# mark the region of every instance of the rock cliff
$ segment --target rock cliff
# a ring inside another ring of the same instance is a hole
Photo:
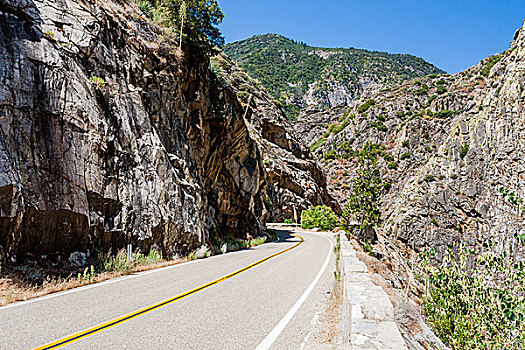
[[[254,110],[241,104],[232,88],[222,83],[209,69],[209,60],[190,44],[184,43],[182,52],[175,49],[169,33],[151,24],[136,7],[125,1],[20,0],[0,0],[0,259],[38,259],[44,257],[55,259],[75,251],[99,248],[120,248],[129,242],[144,249],[154,246],[168,255],[185,254],[208,241],[210,235],[245,237],[258,234],[271,213],[266,194],[280,191],[277,179],[269,185],[261,143],[255,140],[253,127],[267,122],[255,117]],[[300,187],[311,182],[284,185],[296,196],[322,202],[324,179],[312,161],[308,166],[315,170],[315,194],[308,193]],[[306,155],[306,149],[297,151],[295,141],[287,142],[285,129],[267,127],[275,149]],[[264,109],[256,115],[266,115]]]
[[[524,233],[525,162],[524,158],[525,122],[525,27],[517,31],[508,51],[482,60],[478,65],[453,75],[429,76],[412,80],[391,88],[386,88],[368,100],[363,100],[349,109],[332,109],[331,113],[314,111],[301,117],[294,126],[301,136],[324,161],[331,191],[343,205],[348,199],[356,166],[356,152],[368,141],[382,145],[383,151],[379,163],[384,181],[391,184],[381,203],[383,224],[379,229],[379,253],[388,260],[395,260],[393,278],[399,282],[416,281],[407,276],[408,266],[406,262],[413,258],[415,252],[428,248],[436,248],[439,257],[451,243],[461,243],[474,247],[493,240],[495,250],[523,256],[523,246],[516,237]],[[313,124],[317,124],[317,132],[312,132]]]
[[[338,202],[328,193],[325,175],[306,146],[302,143],[277,102],[272,99],[261,84],[248,75],[226,56],[222,55],[215,57],[212,61],[219,79],[233,88],[245,108],[252,112],[246,115],[246,122],[252,138],[258,145],[263,159],[264,177],[267,183],[265,202],[272,221],[279,222],[285,219],[292,219],[299,220],[301,211],[312,206],[324,204],[330,206],[335,212],[341,212]]]

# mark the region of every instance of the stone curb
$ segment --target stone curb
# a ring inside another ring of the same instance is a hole
[[[348,240],[344,231],[340,231],[341,251],[341,260],[343,284],[343,338],[346,350],[407,350],[407,347],[395,322],[393,307],[388,297],[382,288],[374,284],[367,272],[367,266],[357,258],[356,252]]]

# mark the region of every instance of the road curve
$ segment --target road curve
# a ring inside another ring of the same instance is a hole
[[[88,288],[30,302],[0,308],[0,348],[19,349],[35,348],[122,317],[196,289],[196,292],[114,326],[70,343],[63,348],[84,349],[133,349],[154,345],[161,348],[182,349],[256,349],[284,318],[290,318],[290,309],[297,308],[297,301],[305,298],[305,293],[315,280],[331,251],[331,242],[321,234],[299,233],[305,240],[300,244],[301,239],[280,232],[280,241],[241,251],[149,272]],[[319,300],[325,289],[324,283],[317,283],[310,296],[279,334],[273,348],[299,348]],[[322,274],[322,281],[328,281],[333,268],[329,268]],[[243,269],[271,256],[273,257],[247,269]],[[222,278],[242,269],[228,279]],[[199,288],[217,280],[207,288]]]

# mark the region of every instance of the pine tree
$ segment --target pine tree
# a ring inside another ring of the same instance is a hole
[[[382,180],[380,170],[377,165],[378,145],[367,142],[362,150],[359,154],[359,167],[357,170],[357,175],[353,181],[353,188],[351,196],[347,205],[342,215],[348,226],[352,213],[359,224],[355,229],[355,234],[362,239],[368,241],[372,241],[376,239],[375,228],[381,221],[381,215],[379,207],[379,201],[383,188]]]

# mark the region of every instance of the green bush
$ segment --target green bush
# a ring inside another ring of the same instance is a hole
[[[335,150],[331,150],[327,152],[323,155],[324,160],[335,160],[336,158],[336,152]]]
[[[469,150],[469,144],[465,143],[460,147],[459,154],[460,158],[463,159],[464,159],[467,154]]]
[[[102,78],[97,76],[91,76],[89,79],[89,80],[97,89],[101,89],[106,86],[106,83],[105,79]]]
[[[433,114],[434,117],[443,119],[451,116],[455,113],[454,111],[446,110],[442,110]]]
[[[368,109],[376,104],[375,100],[371,99],[368,99],[364,104],[359,107],[358,107],[357,111],[360,113],[365,113]]]
[[[500,61],[502,57],[502,55],[493,55],[488,57],[485,61],[482,61],[484,64],[480,72],[480,74],[486,77],[488,77],[491,69],[492,69],[494,65]]]
[[[525,276],[524,263],[513,258],[505,251],[501,254],[496,254],[489,250],[492,244],[489,240],[482,251],[460,247],[448,249],[441,263],[437,264],[429,264],[431,254],[423,254],[423,264],[428,280],[428,289],[424,304],[427,319],[438,336],[453,349],[492,349],[522,349],[525,341]]]
[[[379,225],[381,221],[381,213],[379,203],[382,194],[388,186],[384,186],[379,167],[377,165],[378,155],[384,152],[384,147],[378,144],[374,144],[367,141],[359,155],[359,166],[356,171],[356,176],[353,180],[353,188],[346,206],[342,214],[344,227],[361,240],[368,242],[374,242],[377,238],[375,227]],[[353,218],[360,224],[356,227],[350,227],[350,221]]]
[[[389,169],[397,169],[398,165],[398,163],[394,161],[394,162],[389,163],[388,166]]]
[[[310,145],[310,150],[311,152],[315,152],[325,141],[326,143],[326,138],[324,137],[322,137]]]
[[[143,12],[156,24],[168,28],[179,36],[182,34],[183,41],[189,41],[198,45],[207,55],[211,55],[217,52],[214,48],[221,48],[224,44],[224,39],[221,34],[218,27],[225,17],[216,0],[155,0],[137,0],[136,2]],[[183,23],[182,33],[180,31]],[[184,23],[181,22],[184,17]]]
[[[446,93],[447,92],[447,88],[446,87],[442,85],[438,85],[437,89],[436,90],[437,94],[441,95],[442,94]]]
[[[385,152],[384,151],[383,158],[384,160],[388,162],[390,162],[394,161],[394,157],[391,155]]]
[[[118,251],[116,255],[112,255],[109,253],[105,256],[100,253],[98,259],[101,263],[100,270],[108,272],[120,272],[124,274],[130,273],[137,266],[154,264],[163,261],[162,252],[152,248],[147,255],[136,252],[132,253],[130,261],[127,258],[127,253],[125,249],[122,250]]]
[[[378,121],[372,121],[370,124],[370,126],[376,128],[380,131],[385,132],[388,130],[387,126],[382,123],[384,122]]]
[[[316,206],[302,212],[301,217],[301,227],[304,229],[314,228],[317,227],[321,229],[326,231],[331,230],[338,226],[339,222],[337,215],[332,211],[332,209],[326,206]]]
[[[415,94],[419,96],[425,95],[428,94],[429,88],[427,84],[422,84],[420,88],[415,91]]]
[[[400,156],[400,160],[404,160],[410,158],[411,156],[411,154],[409,153],[405,153]]]

